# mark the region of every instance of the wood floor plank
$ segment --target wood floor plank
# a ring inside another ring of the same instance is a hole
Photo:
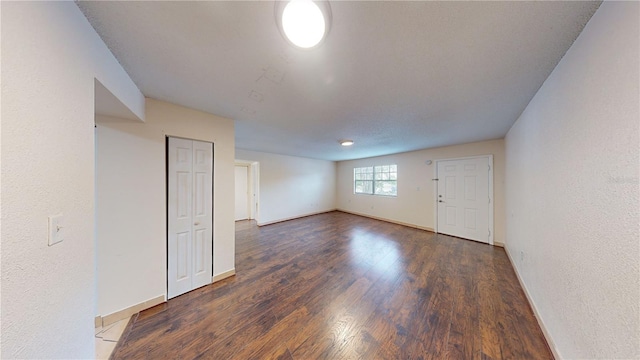
[[[272,357],[265,357],[264,354],[280,353],[283,348],[289,350],[283,339],[293,338],[296,334],[300,332],[300,329],[310,322],[314,317],[307,311],[306,307],[301,307],[288,315],[278,322],[270,331],[258,337],[249,343],[241,351],[236,354],[236,358],[241,359],[266,358]]]
[[[236,222],[236,276],[195,290],[139,314],[132,319],[112,355],[114,359],[288,359],[553,359],[504,250],[487,245],[339,212],[333,212],[260,227],[249,221]]]
[[[348,308],[358,303],[371,285],[370,281],[363,277],[356,280],[343,292],[327,300],[326,305],[314,317],[314,319],[300,329],[301,331],[286,342],[287,346],[291,351],[293,358],[301,357],[302,358],[318,358],[324,351],[332,351],[334,346],[340,346],[335,337],[335,327],[344,326],[345,319],[348,315]]]
[[[454,298],[454,304],[452,314],[453,317],[449,333],[448,346],[445,358],[450,359],[480,359],[482,355],[482,348],[481,337],[477,336],[468,336],[471,334],[476,334],[480,331],[478,307],[467,305],[478,300],[479,295],[474,271],[470,246],[464,246],[460,257],[455,278],[452,282],[452,290]]]

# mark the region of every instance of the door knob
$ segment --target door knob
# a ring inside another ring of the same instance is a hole
[[[199,222],[195,222],[194,225],[196,226],[201,224]]]
[[[437,202],[444,203],[444,201],[442,200],[440,200]]]

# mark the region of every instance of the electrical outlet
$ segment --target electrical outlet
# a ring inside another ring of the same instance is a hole
[[[49,232],[48,241],[48,245],[51,246],[64,240],[64,236],[63,215],[61,214],[57,215],[48,217],[48,228]]]

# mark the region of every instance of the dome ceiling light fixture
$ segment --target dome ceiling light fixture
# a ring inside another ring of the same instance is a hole
[[[355,143],[353,142],[355,141],[346,139],[344,140],[340,140],[339,143],[343,146],[348,147],[346,146],[351,146]]]
[[[275,10],[276,22],[281,33],[285,39],[297,48],[306,49],[311,49],[318,45],[325,39],[330,27],[331,21],[331,10],[328,1],[295,0],[289,1],[276,1]]]

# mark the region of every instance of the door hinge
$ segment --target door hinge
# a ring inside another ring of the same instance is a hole
[[[488,234],[489,238],[491,236],[491,232],[489,228],[488,230]]]
[[[491,203],[491,198],[488,198],[488,202]]]
[[[491,166],[489,164],[488,166],[488,170],[490,171],[491,170]]]

